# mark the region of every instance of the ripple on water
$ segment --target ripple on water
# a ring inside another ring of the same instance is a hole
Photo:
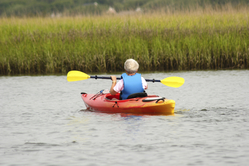
[[[101,81],[88,79],[83,81],[67,83],[66,76],[8,77],[0,78],[0,86],[1,90],[0,103],[1,112],[0,121],[1,130],[0,135],[0,165],[111,165],[141,165],[145,166],[154,165],[191,165],[195,166],[204,165],[230,166],[245,165],[249,162],[249,134],[248,85],[249,79],[248,70],[242,71],[199,71],[168,73],[145,74],[144,78],[163,78],[175,75],[185,78],[185,84],[179,88],[170,88],[160,84],[149,83],[148,93],[167,97],[176,101],[175,115],[169,116],[124,116],[120,114],[106,114],[79,110],[86,109],[80,95],[81,90],[92,94],[99,90],[110,86],[110,81]]]

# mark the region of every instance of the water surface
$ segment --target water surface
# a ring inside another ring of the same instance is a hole
[[[248,86],[249,78],[249,70],[233,70],[231,71],[198,71],[143,74],[144,78],[153,79],[161,79],[171,76],[177,76],[185,78],[185,84],[179,88],[171,88],[159,83],[149,83],[148,94],[156,94],[176,101],[175,115],[169,116],[125,116],[121,114],[107,114],[84,111],[85,107],[80,96],[80,92],[95,93],[102,89],[109,89],[112,81],[91,79],[75,82],[67,82],[66,76],[15,76],[0,77],[0,109],[1,113],[0,120],[0,165],[66,165],[87,165],[91,166],[106,165],[110,166],[123,165],[142,165],[146,166],[155,165],[180,165],[191,165],[195,166],[204,165],[234,165],[246,166],[249,161],[249,99],[249,90]]]

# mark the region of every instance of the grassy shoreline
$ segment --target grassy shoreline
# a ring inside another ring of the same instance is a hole
[[[140,63],[140,71],[160,71],[183,70],[238,69],[248,69],[249,49],[249,10],[231,9],[227,10],[200,10],[181,13],[157,13],[130,15],[114,15],[92,16],[65,17],[53,19],[51,18],[0,18],[0,75],[29,74],[42,74],[65,73],[71,70],[80,70],[86,72],[118,72],[123,71],[123,63],[128,58],[134,58]]]

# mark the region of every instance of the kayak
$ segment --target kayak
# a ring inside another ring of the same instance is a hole
[[[166,97],[160,97],[156,95],[150,95],[135,97],[123,100],[119,100],[120,94],[120,93],[115,94],[117,95],[112,95],[108,92],[109,93],[103,93],[103,91],[101,91],[96,94],[88,94],[84,92],[81,93],[81,96],[84,102],[87,109],[88,110],[97,112],[108,113],[120,113],[137,114],[158,115],[170,115],[174,114],[175,102],[176,101],[169,99],[164,98]]]
[[[93,111],[107,113],[112,113],[133,114],[139,114],[162,115],[169,115],[174,114],[175,102],[174,100],[168,99],[164,97],[160,97],[156,95],[148,95],[145,93],[147,95],[141,95],[135,96],[137,95],[131,97],[124,100],[120,100],[120,92],[115,95],[111,95],[108,90],[103,90],[95,94],[89,94],[82,92],[81,96],[85,104],[87,109]],[[96,79],[111,79],[111,77],[105,77],[94,75],[96,76],[90,76],[80,71],[73,70],[68,72],[67,76],[67,80],[70,82],[84,80],[91,78]],[[145,79],[146,81],[151,82],[159,82],[167,86],[177,88],[182,86],[185,82],[184,78],[174,76],[170,77],[160,80],[150,79]],[[120,77],[116,79],[121,79]]]

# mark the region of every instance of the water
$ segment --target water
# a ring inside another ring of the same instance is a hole
[[[175,115],[169,116],[124,116],[120,114],[107,114],[84,111],[85,107],[80,96],[80,92],[95,93],[102,89],[108,89],[111,85],[111,80],[97,80],[91,79],[75,82],[66,82],[66,76],[34,76],[0,77],[0,132],[0,165],[21,165],[25,166],[46,165],[77,165],[96,166],[103,165],[114,166],[118,165],[131,166],[172,165],[176,166],[189,165],[193,166],[206,165],[216,165],[221,166],[225,165],[244,166],[248,165],[249,159],[249,89],[248,85],[249,79],[249,70],[233,70],[231,71],[200,71],[142,74],[146,78],[162,79],[171,76],[177,76],[185,78],[185,84],[179,88],[171,88],[159,83],[149,83],[148,94],[156,94],[176,101]]]

